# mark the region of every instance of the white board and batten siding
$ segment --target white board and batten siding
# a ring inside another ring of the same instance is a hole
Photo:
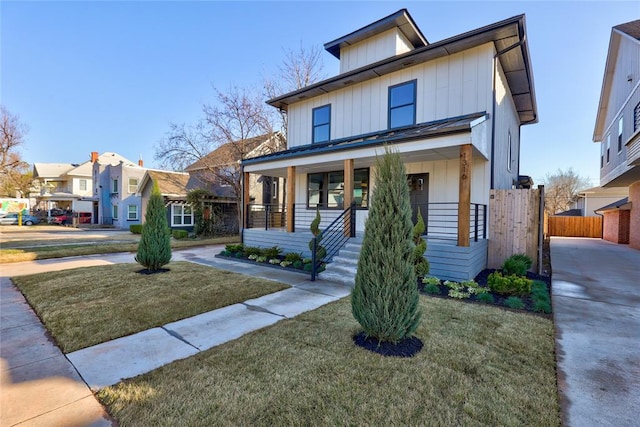
[[[397,28],[393,28],[355,44],[349,46],[345,46],[340,49],[340,73],[344,73],[376,62],[391,57],[408,52],[413,49],[410,42],[406,38]]]
[[[335,139],[388,129],[388,87],[413,80],[417,80],[416,124],[483,111],[492,112],[492,72],[494,48],[492,42],[459,53],[410,67],[336,91],[289,105],[289,133],[288,138],[289,148],[310,144],[312,140],[312,109],[331,103],[331,139]]]

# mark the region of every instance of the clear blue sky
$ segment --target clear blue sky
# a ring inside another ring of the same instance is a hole
[[[31,128],[22,155],[27,162],[84,162],[92,151],[114,151],[136,162],[141,155],[147,166],[154,166],[154,146],[168,129],[168,122],[193,123],[201,116],[202,104],[213,102],[212,84],[221,89],[231,86],[259,86],[264,76],[272,73],[283,58],[283,50],[324,44],[406,6],[430,43],[525,12],[540,123],[522,127],[521,173],[531,175],[537,183],[549,172],[570,167],[597,185],[599,177],[599,146],[591,141],[609,39],[612,26],[640,18],[640,2],[224,2],[0,2],[1,51],[0,102]],[[323,50],[324,71],[328,77],[338,73],[338,61]]]

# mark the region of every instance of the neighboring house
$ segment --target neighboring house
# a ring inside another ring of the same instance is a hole
[[[35,196],[36,203],[33,209],[51,212],[52,209],[89,213],[94,213],[94,185],[92,177],[94,161],[107,162],[115,155],[111,153],[105,153],[101,156],[96,153],[91,153],[91,159],[81,164],[61,163],[35,163],[33,169],[34,185],[40,193]],[[96,218],[94,214],[94,223]]]
[[[286,148],[286,142],[280,131],[238,141],[230,142],[222,145],[201,159],[190,165],[184,170],[190,174],[196,177],[202,182],[207,184],[208,189],[218,197],[230,197],[235,199],[238,195],[240,187],[235,184],[240,182],[240,161],[245,159],[280,151]],[[283,201],[284,194],[284,182],[277,177],[253,175],[249,184],[251,201],[258,204],[276,204]]]
[[[604,215],[604,229],[618,229],[629,235],[613,239],[611,236],[618,233],[605,233],[604,238],[621,243],[627,241],[632,248],[640,249],[640,19],[613,27],[610,40],[593,138],[594,142],[601,144],[600,167],[601,165],[600,184],[603,188],[624,187],[628,188],[628,200],[624,203],[617,203],[620,207],[613,209],[601,209]]]
[[[428,42],[407,11],[403,9],[325,45],[325,49],[340,61],[340,73],[336,76],[270,100],[268,104],[288,112],[288,150],[242,161],[245,182],[257,175],[276,176],[287,182],[284,224],[253,221],[263,215],[261,208],[249,203],[249,194],[244,195],[243,243],[254,246],[279,246],[287,251],[309,253],[309,225],[318,208],[326,225],[354,203],[357,235],[363,234],[371,195],[375,190],[374,174],[376,156],[383,153],[385,144],[391,146],[401,154],[406,166],[414,215],[419,207],[427,226],[428,252],[432,275],[461,281],[472,278],[487,266],[487,210],[491,189],[509,189],[519,185],[520,126],[537,122],[537,109],[524,15],[514,17],[434,43]]]
[[[577,211],[579,212],[577,216],[600,216],[596,212],[602,207],[616,202],[629,195],[628,188],[624,187],[612,187],[610,188],[594,187],[580,191],[579,191],[572,201],[570,211]]]
[[[142,199],[142,220],[143,224],[147,205],[153,188],[153,184],[156,183],[163,198],[167,209],[167,221],[171,229],[180,229],[192,231],[195,224],[194,210],[187,202],[187,193],[192,190],[199,189],[205,189],[210,191],[206,184],[198,180],[195,176],[191,176],[187,173],[153,170],[149,168],[141,180],[137,195]],[[223,196],[213,196],[203,201],[210,212],[214,208],[222,217],[222,227],[228,230],[237,230],[237,212],[235,199]]]
[[[96,152],[91,152],[93,185],[93,203],[92,210],[94,218],[94,223],[109,225],[113,225],[119,228],[128,229],[130,225],[141,223],[142,212],[141,199],[137,194],[139,184],[146,170],[141,160],[136,164],[117,154],[108,152],[100,155]]]

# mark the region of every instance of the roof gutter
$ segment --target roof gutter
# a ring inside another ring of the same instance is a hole
[[[495,163],[495,138],[496,116],[496,87],[497,65],[498,58],[502,55],[524,44],[526,40],[526,34],[521,36],[520,40],[516,43],[496,53],[493,58],[493,67],[492,90],[492,117],[491,115],[492,123],[491,150],[490,184],[490,189],[495,189],[494,185],[495,177],[494,179]]]

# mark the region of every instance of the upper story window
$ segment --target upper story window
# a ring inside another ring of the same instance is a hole
[[[635,132],[640,129],[640,102],[638,102],[634,109],[634,126],[633,128],[634,132]]]
[[[118,193],[118,179],[116,178],[112,180],[112,193]]]
[[[508,138],[507,157],[507,169],[510,173],[511,172],[512,166],[512,140],[510,130],[509,130],[508,134]]]
[[[416,123],[416,80],[389,87],[389,92],[388,97],[389,101],[388,114],[388,121],[390,129],[412,125]]]
[[[79,190],[82,191],[86,191],[87,189],[87,180],[85,179],[80,179],[79,182]]]
[[[623,117],[620,117],[618,125],[618,152],[622,151],[623,131]]]
[[[331,106],[330,104],[315,108],[312,110],[313,122],[313,129],[312,142],[314,143],[325,142],[330,140],[330,128]]]
[[[604,142],[601,142],[601,152],[600,163],[600,167],[603,168],[604,166],[604,160],[605,146]]]
[[[136,178],[129,178],[128,183],[128,193],[134,193],[137,191],[138,183],[138,179]]]
[[[608,164],[610,161],[610,145],[611,135],[609,134],[607,135],[606,150],[606,163]]]

